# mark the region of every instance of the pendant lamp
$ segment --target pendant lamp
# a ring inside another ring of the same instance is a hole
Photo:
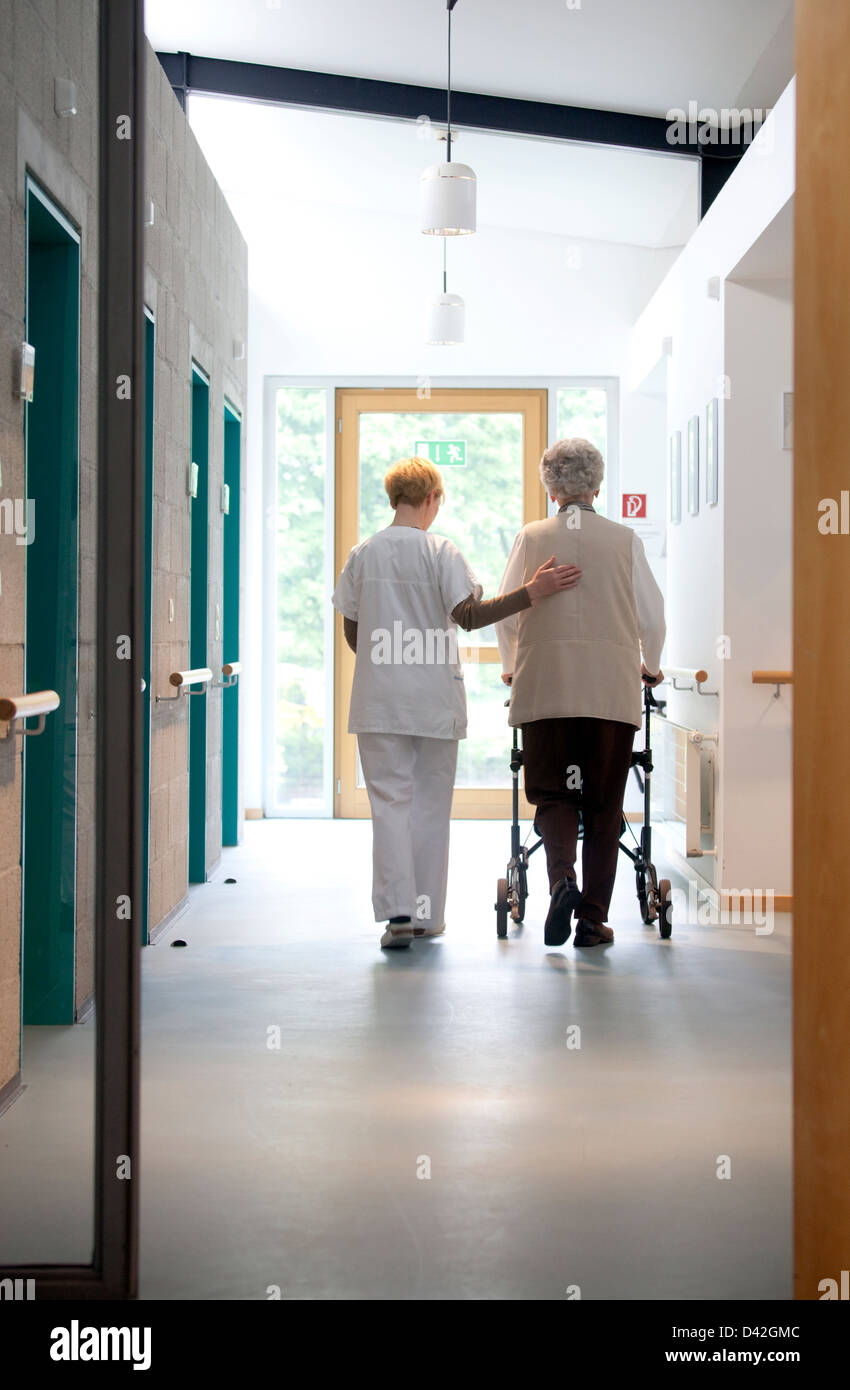
[[[463,344],[465,336],[465,302],[459,295],[447,293],[446,258],[446,243],[444,238],[443,245],[443,292],[433,298],[429,306],[426,339],[427,344],[445,346]]]
[[[432,165],[425,169],[420,179],[421,229],[424,234],[443,236],[468,235],[476,231],[476,177],[474,171],[467,165],[451,161],[451,15],[457,0],[447,0],[448,24],[447,125],[447,162]]]
[[[433,299],[429,308],[427,340],[428,345],[460,345],[464,340],[465,303],[460,296],[453,294],[440,294]]]

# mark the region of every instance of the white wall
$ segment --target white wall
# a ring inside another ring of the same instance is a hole
[[[780,391],[792,388],[793,359],[792,288],[790,280],[769,281],[727,282],[725,294],[726,373],[732,384],[725,420],[724,627],[731,653],[723,665],[720,741],[723,788],[723,885],[772,888],[778,893],[791,893],[791,689],[785,686],[778,701],[772,687],[752,685],[752,670],[792,668],[792,453],[780,448]]]
[[[789,665],[791,618],[787,573],[791,556],[787,512],[790,505],[790,455],[777,456],[778,393],[790,385],[791,321],[784,290],[756,291],[725,283],[741,261],[760,242],[794,194],[794,85],[793,81],[638,321],[633,337],[627,384],[641,383],[658,363],[663,339],[670,337],[666,434],[682,431],[683,473],[683,523],[668,528],[667,663],[685,667],[706,666],[719,699],[670,691],[668,715],[681,725],[721,734],[718,750],[718,886],[790,888],[790,739],[786,713],[765,712],[766,700],[753,697],[750,672],[757,667]],[[687,425],[696,413],[704,433],[706,404],[716,395],[720,402],[720,503],[708,508],[702,480],[699,516],[687,515]],[[718,639],[734,635],[731,661],[718,660]],[[711,277],[721,278],[721,299],[709,298],[707,286]],[[710,879],[713,871],[705,859],[692,863]],[[769,604],[754,601],[768,591],[774,596]]]
[[[251,239],[250,281],[247,528],[258,544],[249,548],[241,697],[246,707],[246,728],[257,731],[245,748],[245,805],[262,806],[261,731],[263,382],[268,375],[409,377],[412,386],[420,375],[468,377],[624,375],[634,321],[673,261],[677,252],[598,242],[578,242],[568,236],[488,227],[449,246],[449,288],[463,294],[467,304],[467,342],[458,348],[429,348],[423,345],[424,305],[441,287],[440,241],[422,236],[415,218],[294,202],[284,225],[274,226],[263,240]],[[621,392],[620,476],[623,488],[649,492],[651,509],[661,518],[664,511],[664,408],[659,397]],[[655,567],[663,583],[662,560]]]

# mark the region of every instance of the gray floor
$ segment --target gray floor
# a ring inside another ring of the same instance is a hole
[[[677,923],[668,944],[638,922],[631,872],[623,860],[612,915],[618,941],[611,949],[543,948],[544,864],[534,860],[527,923],[521,935],[497,942],[491,904],[507,848],[504,822],[454,824],[447,937],[386,956],[369,907],[370,825],[363,822],[249,822],[243,847],[227,851],[215,881],[192,891],[190,912],[143,957],[141,1296],[147,1299],[265,1299],[271,1287],[287,1299],[560,1299],[574,1285],[585,1299],[780,1299],[791,1295],[789,922],[779,917],[775,934]],[[90,1259],[94,1025],[24,1030],[25,1092],[0,1120],[0,1261]],[[731,1181],[716,1178],[719,1156],[731,1158]],[[579,1025],[581,1048],[567,1048],[567,1030]]]
[[[542,945],[543,864],[535,861],[527,924],[520,937],[498,943],[491,904],[507,836],[504,823],[455,824],[446,939],[416,944],[408,953],[381,954],[369,907],[369,823],[268,821],[248,824],[244,846],[228,852],[216,880],[193,893],[191,914],[144,956],[144,998],[141,1297],[151,1299],[263,1299],[275,1286],[288,1299],[558,1299],[577,1284],[584,1299],[779,1299],[791,1294],[789,923],[780,917],[774,936],[756,937],[752,929],[677,925],[668,944],[638,922],[631,874],[623,862],[612,917],[618,940],[611,949],[547,951]],[[719,1156],[731,1158],[731,1181],[716,1177]],[[581,1028],[581,1049],[566,1047],[567,1028]],[[280,1029],[280,1049],[268,1047],[269,1029]],[[173,935],[187,939],[187,949],[169,948]]]
[[[0,1266],[32,1263],[89,1264],[93,1258],[96,1025],[93,1016],[84,1025],[24,1027],[22,1042],[22,1075],[25,1087],[0,1118]]]

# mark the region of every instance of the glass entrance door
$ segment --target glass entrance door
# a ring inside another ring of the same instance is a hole
[[[433,389],[429,398],[421,401],[414,390],[337,390],[337,506],[336,573],[340,573],[351,547],[393,521],[383,484],[385,472],[397,459],[415,454],[431,458],[442,474],[447,497],[431,530],[448,536],[461,550],[483,587],[486,598],[496,594],[515,535],[524,523],[546,516],[546,497],[538,477],[538,464],[547,440],[547,392],[543,390],[467,390]],[[508,752],[510,737],[495,629],[489,628],[462,635],[461,647],[469,715],[469,737],[460,743],[453,816],[469,818],[500,818],[510,813]],[[336,617],[336,682],[335,815],[346,817],[369,816],[368,800],[359,766],[355,737],[346,733],[354,659],[343,637],[341,617]]]

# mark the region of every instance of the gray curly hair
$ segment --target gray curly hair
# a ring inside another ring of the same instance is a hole
[[[601,454],[592,443],[582,438],[566,438],[558,441],[543,454],[539,467],[541,481],[549,494],[563,500],[596,492],[600,487],[604,473],[604,461]]]

